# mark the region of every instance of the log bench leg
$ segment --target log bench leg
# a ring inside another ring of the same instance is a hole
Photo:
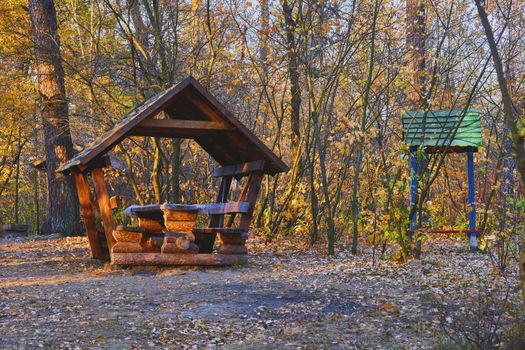
[[[197,246],[186,233],[170,232],[166,232],[164,237],[164,241],[161,250],[162,254],[187,253],[198,253],[199,248]]]
[[[113,232],[113,237],[116,242],[113,246],[111,250],[112,253],[141,253],[143,249],[142,250],[141,242],[143,235],[143,229],[139,228],[134,228],[118,226]]]
[[[247,254],[247,249],[245,244],[248,237],[248,233],[225,233],[223,232],[218,234],[223,244],[218,248],[218,253],[223,254]]]

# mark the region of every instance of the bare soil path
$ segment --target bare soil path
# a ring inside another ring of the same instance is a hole
[[[446,280],[461,279],[465,272],[461,264],[470,264],[488,273],[491,268],[486,256],[471,257],[464,242],[447,242],[432,248],[424,254],[423,260],[401,265],[379,260],[373,267],[369,250],[356,257],[343,253],[329,259],[322,252],[255,248],[249,265],[225,268],[127,269],[115,270],[88,258],[86,238],[55,238],[0,239],[0,349],[64,348],[117,349],[138,348],[317,349],[422,349],[435,347],[439,330],[438,310],[434,307],[432,295],[439,291],[445,271]]]

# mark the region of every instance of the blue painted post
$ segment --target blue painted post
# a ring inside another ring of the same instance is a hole
[[[474,162],[473,151],[472,147],[469,147],[467,152],[468,172],[468,197],[471,210],[469,214],[469,230],[476,230],[476,221],[475,198],[474,170]],[[477,248],[477,233],[470,233],[470,252],[476,252]]]
[[[418,180],[417,175],[418,177],[417,152],[417,147],[410,147],[410,157],[412,178],[411,179],[411,208],[415,204],[416,200],[417,188],[418,184]],[[411,224],[410,229],[414,232],[417,228],[417,210],[413,215],[411,219]]]

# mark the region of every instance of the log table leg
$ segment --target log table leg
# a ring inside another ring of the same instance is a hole
[[[186,253],[198,253],[198,248],[196,244],[184,233],[174,232],[166,232],[164,238],[164,242],[161,249],[161,254]]]
[[[194,205],[172,204],[163,204],[161,207],[164,217],[164,224],[167,230],[165,233],[164,242],[161,249],[161,253],[171,254],[176,253],[198,253],[198,248],[195,242],[195,237],[192,231],[194,227],[197,218],[199,207]]]
[[[247,249],[245,244],[248,237],[248,233],[246,232],[240,234],[236,233],[220,232],[219,236],[223,244],[218,248],[218,253],[223,254],[247,254]]]
[[[118,226],[113,232],[113,236],[116,242],[112,248],[112,253],[141,253],[143,249],[142,250],[141,241],[143,236],[144,230],[138,227],[132,227]]]

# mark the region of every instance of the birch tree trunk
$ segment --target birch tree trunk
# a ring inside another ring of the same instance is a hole
[[[39,92],[41,103],[41,113],[44,133],[48,186],[47,215],[43,227],[43,232],[53,232],[65,235],[78,233],[80,217],[77,198],[72,178],[57,173],[56,169],[73,156],[73,146],[70,133],[68,111],[68,103],[66,99],[64,79],[64,71],[61,63],[60,46],[55,8],[53,0],[29,0],[29,10],[32,24]]]

